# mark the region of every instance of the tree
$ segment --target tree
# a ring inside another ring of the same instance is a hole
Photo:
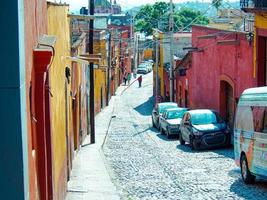
[[[143,32],[147,35],[151,35],[153,32],[153,28],[158,28],[162,31],[167,32],[169,31],[169,9],[170,7],[168,3],[162,2],[158,2],[152,5],[146,5],[142,7],[136,15],[135,18],[136,23],[135,24],[135,29],[138,31]],[[191,25],[194,24],[199,24],[204,25],[208,24],[209,21],[207,17],[206,17],[198,11],[195,11],[191,9],[187,8],[183,8],[178,11],[174,11],[174,31],[180,31],[185,29],[185,31],[190,31],[191,29]]]
[[[212,5],[216,8],[217,12],[222,4],[222,0],[212,0]]]
[[[181,29],[185,31],[190,31],[193,24],[207,25],[209,23],[209,19],[205,16],[199,11],[195,11],[191,9],[187,8],[182,8],[179,12],[175,13],[174,17],[175,23],[176,25],[174,30],[177,31],[181,30]]]

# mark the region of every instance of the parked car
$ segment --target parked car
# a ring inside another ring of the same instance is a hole
[[[152,63],[149,61],[145,61],[143,62],[148,68],[149,72],[151,72],[153,67],[153,63]]]
[[[200,109],[196,110],[190,110],[185,113],[181,122],[180,129],[180,134],[179,136],[180,144],[183,145],[187,142],[189,143],[192,149],[197,149],[224,146],[230,145],[231,135],[230,131],[223,119],[219,115],[218,113],[212,110],[206,109]]]
[[[177,103],[169,102],[164,102],[162,103],[158,103],[154,108],[152,112],[152,123],[153,127],[155,127],[159,129],[159,119],[160,117],[167,109],[172,108],[176,108],[178,107]]]
[[[258,88],[253,88],[245,90],[241,96],[238,103],[235,120],[234,127],[234,143],[235,161],[237,165],[241,167],[241,174],[243,181],[247,184],[251,184],[255,182],[256,175],[263,176],[267,177],[267,87],[262,87]]]
[[[159,121],[160,132],[163,134],[164,133],[166,133],[168,139],[171,135],[179,135],[180,129],[180,123],[184,114],[188,109],[186,108],[169,108],[171,109],[167,109],[160,118]]]
[[[149,73],[149,69],[148,69],[147,65],[144,64],[140,64],[137,68],[137,74],[145,74]]]

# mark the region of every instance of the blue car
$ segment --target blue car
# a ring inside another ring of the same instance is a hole
[[[181,122],[179,139],[181,145],[185,145],[185,141],[189,143],[192,149],[200,149],[230,145],[231,138],[231,134],[229,129],[223,119],[219,115],[218,113],[212,110],[206,109],[200,109],[196,110],[190,110],[185,113]]]

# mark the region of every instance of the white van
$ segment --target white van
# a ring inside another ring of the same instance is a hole
[[[236,113],[234,128],[234,138],[235,160],[236,164],[241,167],[241,174],[243,179],[246,184],[250,184],[255,182],[255,176],[258,175],[263,176],[267,176],[267,87],[260,87],[258,88],[253,88],[245,90],[241,96],[238,105]]]

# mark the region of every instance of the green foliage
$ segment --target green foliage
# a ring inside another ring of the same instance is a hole
[[[138,12],[135,17],[135,29],[138,31],[143,32],[147,35],[151,35],[153,32],[153,28],[158,28],[162,31],[167,32],[169,29],[169,16],[170,4],[163,2],[158,2],[152,5],[147,4],[147,5],[141,7],[141,8]],[[203,15],[198,11],[195,11],[191,9],[187,8],[183,8],[178,11],[174,11],[174,31],[181,31],[181,29],[188,31],[191,29],[191,25],[194,24],[200,24],[205,25],[209,22],[208,18]]]
[[[222,4],[222,0],[212,0],[212,3],[214,7],[218,10]]]

